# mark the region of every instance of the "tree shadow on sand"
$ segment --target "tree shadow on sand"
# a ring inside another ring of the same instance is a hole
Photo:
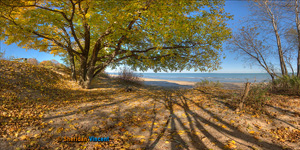
[[[228,140],[233,138],[237,139],[243,142],[238,142],[242,147],[248,149],[252,149],[253,144],[254,145],[263,149],[268,149],[279,150],[283,148],[278,145],[264,141],[258,140],[252,136],[246,133],[240,131],[235,127],[231,125],[226,121],[219,117],[215,114],[192,100],[185,97],[183,93],[177,91],[169,90],[164,90],[166,91],[157,94],[154,98],[161,103],[163,103],[165,107],[169,112],[169,117],[166,123],[164,128],[154,142],[148,142],[145,149],[154,149],[163,135],[165,134],[166,130],[165,130],[169,123],[171,126],[171,131],[172,138],[170,141],[170,149],[209,149],[208,145],[212,146],[202,139],[208,139],[209,143],[214,143],[214,148],[225,149],[225,144],[224,140],[221,141],[215,133],[216,131],[228,138]],[[227,126],[229,130],[223,128],[217,124],[207,119],[201,113],[193,111],[189,105],[193,104],[211,117],[216,118],[221,123]],[[188,125],[185,124],[183,119],[176,115],[174,111],[174,106],[178,106],[183,109],[185,114],[188,121]],[[186,131],[186,135],[185,137],[179,134],[179,128]],[[196,130],[201,132],[200,136],[195,134]],[[204,126],[208,126],[214,130],[209,130]]]
[[[109,149],[113,148],[118,149],[118,148],[133,149],[140,148],[152,150],[153,149],[212,149],[224,149],[227,140],[236,140],[240,149],[252,149],[253,145],[262,149],[274,149],[272,150],[283,149],[278,145],[264,141],[259,141],[249,134],[240,131],[225,120],[219,117],[210,110],[207,109],[197,102],[184,95],[188,94],[188,90],[164,89],[159,89],[151,90],[149,89],[142,92],[136,92],[128,93],[125,97],[123,92],[118,95],[114,95],[113,100],[109,97],[105,97],[88,101],[97,103],[88,103],[88,105],[83,105],[79,109],[75,108],[73,112],[65,111],[65,114],[48,116],[45,121],[55,120],[51,123],[41,130],[44,140],[39,140],[36,147],[40,146],[49,149],[60,146],[64,149],[72,148],[81,146],[85,146],[89,149],[101,149],[105,148]],[[101,143],[87,142],[86,144],[73,142],[57,142],[56,139],[63,136],[74,137],[74,136],[87,137],[91,136],[100,137],[110,136],[110,141],[106,143]],[[142,142],[136,135],[143,136],[144,142]],[[209,118],[216,118],[220,122],[214,122]],[[218,123],[224,124],[227,129],[221,127]],[[63,128],[63,133],[58,131]],[[149,121],[149,124],[142,124]]]

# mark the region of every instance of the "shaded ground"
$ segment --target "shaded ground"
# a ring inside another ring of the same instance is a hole
[[[179,89],[180,88],[193,88],[193,86],[191,85],[183,85],[175,83],[163,81],[144,81],[144,84],[152,86],[161,86],[166,87]]]
[[[299,102],[298,98],[279,96],[273,98],[273,102],[267,105],[266,115],[239,113],[234,112],[227,104],[233,91],[221,89],[206,88],[200,89],[177,89],[153,87],[149,86],[141,87],[132,87],[133,91],[125,92],[123,87],[115,83],[115,80],[108,78],[100,78],[95,81],[91,90],[82,90],[73,82],[65,82],[66,87],[56,86],[49,87],[51,94],[46,92],[41,97],[42,101],[33,101],[20,98],[19,101],[24,101],[23,107],[34,102],[34,107],[22,108],[13,108],[14,103],[8,103],[10,95],[2,96],[0,115],[7,122],[1,121],[1,129],[0,147],[6,149],[56,149],[119,149],[123,148],[128,149],[274,149],[299,149],[299,137],[300,117]],[[90,137],[110,137],[110,142],[67,142],[61,141],[65,137]],[[34,98],[32,95],[40,94],[40,88],[27,97]],[[1,90],[2,94],[15,88],[4,87],[8,90]],[[30,115],[26,113],[38,111],[40,115]],[[55,94],[62,93],[66,94],[55,99]],[[19,96],[15,96],[11,100],[16,101]],[[5,74],[6,78],[10,77],[0,70],[0,74]],[[30,122],[35,124],[19,125]],[[13,77],[11,81],[17,82]],[[28,117],[28,122],[23,118]]]

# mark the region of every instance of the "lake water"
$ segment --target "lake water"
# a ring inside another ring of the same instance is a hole
[[[271,80],[270,76],[266,73],[137,73],[137,75],[142,75],[140,76],[145,78],[160,79],[172,80],[183,81],[187,81],[198,82],[202,80],[207,80],[217,82],[215,81],[224,82],[264,82],[269,81]],[[119,74],[117,73],[108,73],[111,74]]]

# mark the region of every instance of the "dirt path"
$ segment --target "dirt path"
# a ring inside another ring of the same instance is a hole
[[[155,150],[166,149],[212,149],[216,150],[221,149],[241,149],[245,150],[260,149],[264,149],[280,150],[289,147],[297,150],[297,142],[279,141],[270,133],[283,123],[278,122],[268,123],[275,119],[271,119],[258,116],[237,113],[230,109],[226,104],[226,91],[220,90],[214,91],[215,95],[204,93],[200,91],[189,89],[174,90],[176,89],[134,88],[133,92],[125,92],[120,88],[112,89],[112,85],[105,88],[96,88],[90,91],[94,93],[99,92],[99,96],[84,102],[75,102],[67,106],[56,109],[45,114],[43,120],[43,125],[35,127],[28,128],[26,133],[22,133],[20,140],[15,142],[7,142],[0,145],[9,149],[14,149],[17,147],[36,148],[55,149],[72,149],[76,148],[85,149],[151,149]],[[110,142],[68,142],[60,141],[67,137],[80,137],[87,138],[92,136],[97,137],[109,137]],[[299,128],[296,121],[296,123],[285,124],[288,126]],[[282,119],[287,116],[281,116]],[[11,143],[11,146],[5,145]],[[223,96],[219,94],[223,92]],[[295,118],[299,120],[299,116]]]

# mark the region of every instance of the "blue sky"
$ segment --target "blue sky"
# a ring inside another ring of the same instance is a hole
[[[263,70],[258,67],[254,66],[251,68],[244,63],[242,59],[235,59],[238,57],[237,54],[231,53],[228,49],[227,50],[225,44],[224,47],[224,51],[226,58],[222,60],[221,69],[217,71],[213,71],[216,73],[260,73],[264,72]],[[20,58],[35,58],[39,61],[48,60],[54,59],[62,63],[62,62],[59,56],[54,56],[50,54],[34,50],[30,50],[26,51],[26,50],[18,47],[14,44],[9,45],[9,46],[3,43],[3,40],[1,43],[1,51],[5,50],[5,55],[6,57],[13,56]],[[225,6],[225,11],[230,14],[234,16],[233,20],[229,21],[228,22],[228,27],[230,27],[233,31],[233,32],[238,28],[240,24],[240,20],[250,15],[250,12],[247,5],[248,3],[249,2],[245,1],[229,0],[231,1],[226,1]],[[119,70],[112,70],[109,68],[105,70],[108,72],[116,72]],[[182,72],[189,73],[194,73],[194,71],[193,70],[189,71],[184,71]],[[150,69],[148,72],[152,72]]]

